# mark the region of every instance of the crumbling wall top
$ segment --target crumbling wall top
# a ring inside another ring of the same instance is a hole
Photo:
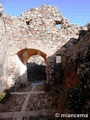
[[[25,12],[23,12],[21,16],[27,21],[28,20],[40,18],[44,19],[42,18],[47,19],[53,19],[53,21],[62,21],[62,19],[65,23],[67,20],[67,19],[63,17],[63,16],[60,12],[57,7],[52,6],[48,5],[43,5],[37,8],[32,8],[29,10]]]

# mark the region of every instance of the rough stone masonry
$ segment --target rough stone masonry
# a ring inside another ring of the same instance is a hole
[[[17,53],[23,50],[28,49],[35,49],[39,52],[34,53],[33,55],[37,53],[40,55],[40,51],[46,54],[47,56],[47,58],[54,54],[55,52],[69,40],[72,38],[77,38],[78,36],[77,32],[81,29],[78,25],[74,24],[71,24],[60,12],[56,7],[52,6],[43,5],[38,8],[31,8],[31,9],[27,11],[22,13],[21,16],[18,17],[4,14],[4,10],[1,4],[0,5],[0,50],[0,93],[5,89],[6,89],[12,86],[17,79],[20,78],[22,83],[26,83],[27,81],[28,80],[25,81],[26,74],[25,73],[27,69],[26,64],[27,61],[24,61],[24,63],[18,58],[21,57],[17,55]],[[47,62],[47,66],[51,67],[53,63],[53,59],[48,61]],[[28,54],[25,50],[22,54],[23,57],[28,56]]]

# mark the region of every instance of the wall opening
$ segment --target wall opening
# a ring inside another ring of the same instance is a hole
[[[29,25],[30,23],[30,21],[26,21],[26,24]]]
[[[34,55],[30,57],[27,62],[27,74],[28,82],[36,82],[45,81],[46,79],[46,65],[45,61],[41,56],[37,55]]]
[[[61,26],[61,21],[56,20],[55,23],[56,28],[60,30],[62,25]]]
[[[30,22],[33,20],[29,19],[31,20],[25,22],[27,23],[25,24],[30,25]]]

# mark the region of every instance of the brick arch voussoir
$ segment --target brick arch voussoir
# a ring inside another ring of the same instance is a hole
[[[26,48],[24,49],[23,49],[18,52],[17,53],[18,56],[22,63],[25,64],[31,56],[36,55],[40,55],[45,61],[46,63],[46,55],[47,57],[46,53],[42,52],[43,51],[36,49],[31,49],[33,48],[30,49]]]

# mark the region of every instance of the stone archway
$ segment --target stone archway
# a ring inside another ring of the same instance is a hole
[[[30,57],[34,55],[41,55],[39,56],[43,57],[44,61],[45,59],[46,67],[46,81],[47,79],[47,68],[46,57],[47,55],[43,52],[37,49],[30,49],[27,48],[23,49],[17,53],[17,54],[19,58],[23,64],[22,69],[24,74],[21,76],[21,82],[27,84],[28,83],[27,76],[27,62]]]

